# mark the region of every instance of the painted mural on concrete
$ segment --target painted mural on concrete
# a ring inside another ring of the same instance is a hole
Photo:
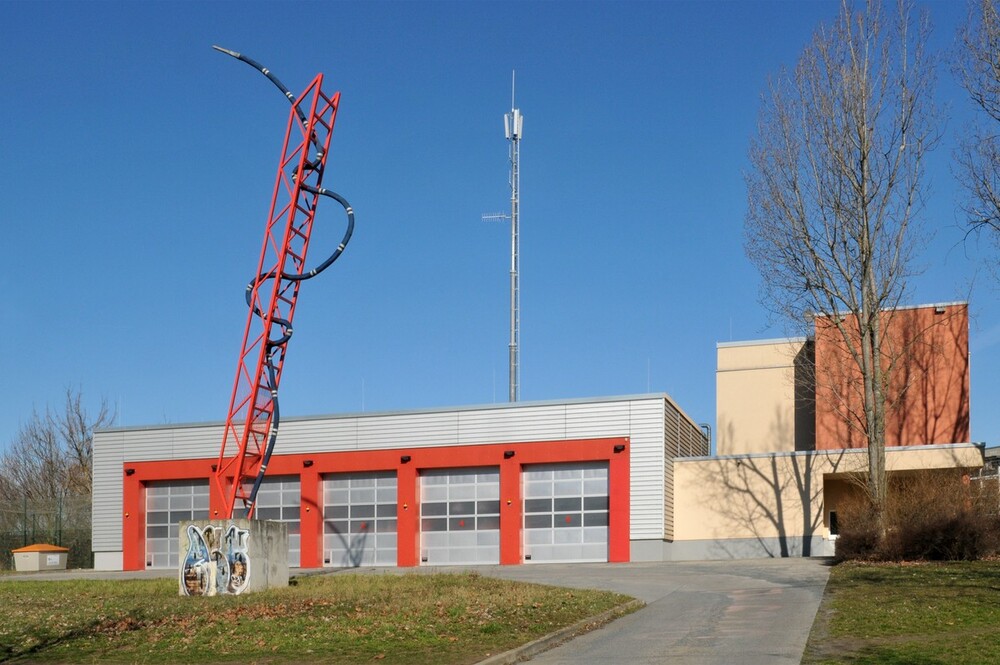
[[[232,524],[226,525],[210,525],[202,527],[187,525],[188,550],[181,564],[180,579],[182,593],[189,596],[238,595],[247,588],[250,574],[250,562],[247,552],[249,531]]]

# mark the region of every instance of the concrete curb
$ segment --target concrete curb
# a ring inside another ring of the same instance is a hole
[[[619,618],[644,607],[646,603],[640,600],[635,599],[599,614],[585,619],[528,643],[478,662],[478,665],[510,665],[527,660],[534,656],[557,646],[575,637],[601,627]]]

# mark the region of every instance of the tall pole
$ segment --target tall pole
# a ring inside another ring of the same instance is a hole
[[[512,71],[512,110],[505,117],[506,136],[510,144],[509,152],[510,156],[511,220],[511,260],[510,283],[511,295],[509,362],[509,402],[516,402],[519,398],[519,227],[519,143],[521,138],[523,118],[515,105],[514,91],[515,77]]]
[[[504,115],[505,136],[509,142],[511,205],[511,211],[509,215],[502,213],[483,215],[483,221],[502,221],[511,220],[510,308],[509,377],[509,402],[518,402],[520,385],[519,376],[519,326],[520,322],[519,309],[519,146],[523,125],[523,116],[515,106],[514,95],[514,72],[512,72],[512,93],[511,112]]]

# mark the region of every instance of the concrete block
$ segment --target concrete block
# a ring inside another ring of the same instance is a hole
[[[231,520],[209,520],[181,521],[179,527],[179,594],[193,596],[229,594],[234,595],[288,585],[288,529],[286,523],[258,520],[235,519]]]

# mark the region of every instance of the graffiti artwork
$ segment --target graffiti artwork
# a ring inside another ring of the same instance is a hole
[[[250,565],[247,549],[250,532],[233,524],[227,525],[207,525],[203,527],[188,525],[186,530],[188,542],[187,552],[181,564],[180,583],[182,593],[189,596],[238,595],[246,589],[249,581]]]

